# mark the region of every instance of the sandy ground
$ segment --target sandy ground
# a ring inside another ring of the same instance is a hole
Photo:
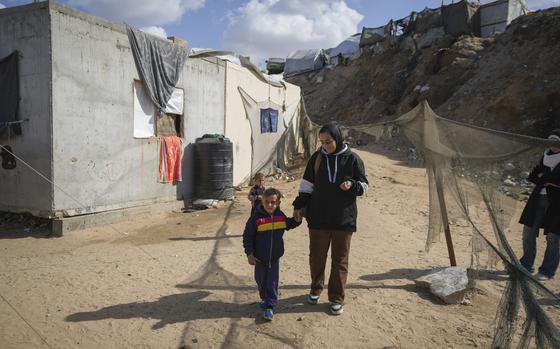
[[[424,250],[428,218],[428,194],[424,169],[405,166],[398,158],[367,151],[359,151],[366,164],[370,186],[369,196],[359,199],[359,229],[352,241],[346,311],[339,317],[329,315],[325,296],[317,306],[306,305],[305,299],[308,289],[308,233],[304,225],[285,234],[286,253],[281,262],[281,300],[272,323],[263,322],[257,305],[258,297],[250,268],[243,253],[241,235],[250,208],[243,192],[231,206],[192,213],[169,213],[67,234],[60,238],[46,238],[43,232],[24,233],[21,226],[0,227],[0,348],[285,348],[462,348],[489,347],[493,336],[494,315],[507,277],[502,271],[484,273],[471,298],[471,305],[445,305],[425,290],[417,288],[412,281],[434,267],[449,265],[445,242],[437,243],[428,254]],[[452,220],[453,235],[459,266],[470,266],[470,228],[460,220]],[[285,192],[284,208],[288,213],[298,186],[297,182],[267,182]],[[520,228],[514,224],[509,236],[514,249],[520,251]],[[545,283],[555,292],[560,291],[560,281],[552,280]],[[538,263],[542,260],[543,238],[539,242]]]

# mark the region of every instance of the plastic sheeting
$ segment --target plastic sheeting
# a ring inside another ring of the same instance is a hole
[[[167,113],[181,115],[183,114],[184,106],[184,90],[179,88],[175,88],[172,93],[171,98],[168,100],[165,111]]]
[[[470,34],[478,31],[478,27],[477,23],[473,23],[473,20],[476,21],[476,15],[479,5],[471,3],[465,0],[463,0],[457,3],[447,5],[441,7],[443,25],[444,25],[446,33],[452,35],[457,36],[463,34]]]
[[[317,70],[322,68],[328,60],[328,57],[322,49],[311,49],[309,50],[298,50],[293,52],[287,57],[284,72],[285,76],[286,75],[309,71]]]
[[[299,99],[294,105],[282,106],[268,100],[260,101],[256,101],[246,92],[242,88],[238,88],[245,109],[246,115],[251,127],[251,141],[252,145],[251,160],[251,174],[261,171],[264,167],[270,164],[276,160],[278,166],[279,162],[283,163],[284,154],[278,155],[278,149],[285,150],[285,141],[289,134],[297,134],[297,119],[300,103]],[[262,110],[276,110],[277,120],[276,132],[262,132],[262,127],[261,116]],[[296,152],[297,148],[292,150]]]
[[[338,55],[341,54],[345,58],[355,59],[355,58],[359,57],[360,53],[360,42],[361,34],[355,34],[343,41],[339,45],[327,51],[331,61],[330,64],[339,64],[342,62],[338,62]]]
[[[363,27],[362,32],[360,38],[359,46],[362,47],[373,45],[380,41],[384,40],[385,36],[385,27],[383,26],[384,27],[373,28],[369,28]]]
[[[146,91],[143,85],[140,81],[135,81],[133,94],[134,94],[134,138],[147,138],[155,136],[155,121],[157,116],[157,112],[155,106]],[[173,114],[182,115],[184,108],[184,90],[182,89],[175,88],[170,99],[167,104],[165,111],[166,113]]]
[[[155,136],[155,126],[156,110],[154,105],[150,98],[146,93],[141,82],[139,81],[135,81],[133,95],[134,93],[134,135],[133,133],[134,138],[147,138]]]
[[[156,107],[157,111],[164,112],[182,71],[183,65],[188,55],[187,49],[181,46],[168,41],[140,31],[127,27],[127,31],[136,66],[140,77],[146,89],[146,92]]]

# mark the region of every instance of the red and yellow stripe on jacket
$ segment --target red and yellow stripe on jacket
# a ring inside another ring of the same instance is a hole
[[[287,226],[285,216],[279,215],[279,216],[260,218],[256,220],[257,232],[266,232],[271,230],[275,230],[286,229]]]

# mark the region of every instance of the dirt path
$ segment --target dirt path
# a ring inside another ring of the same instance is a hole
[[[257,347],[286,348],[463,348],[488,347],[492,339],[494,314],[506,280],[503,272],[490,273],[479,284],[471,305],[444,305],[425,291],[417,288],[412,281],[434,267],[448,265],[445,243],[439,243],[428,253],[424,252],[428,213],[426,177],[423,169],[407,167],[398,161],[372,152],[359,151],[365,162],[371,185],[369,195],[359,200],[359,230],[353,238],[350,261],[350,273],[345,312],[341,317],[330,316],[324,297],[318,306],[307,305],[304,300],[308,290],[308,236],[305,226],[285,234],[286,253],[281,262],[281,299],[273,323],[264,323],[257,305],[258,295],[241,246],[241,233],[250,208],[243,192],[232,206],[193,213],[171,213],[69,234],[59,239],[45,239],[40,232],[24,235],[15,233],[18,228],[0,228],[0,348],[240,348]],[[457,220],[452,227],[459,266],[470,266],[470,228]],[[266,183],[277,187],[285,193],[284,208],[288,213],[299,182],[282,183]],[[520,227],[509,234],[515,251],[520,251]],[[556,292],[560,291],[560,281],[552,280],[546,284]],[[540,238],[538,261],[542,260],[543,242]]]

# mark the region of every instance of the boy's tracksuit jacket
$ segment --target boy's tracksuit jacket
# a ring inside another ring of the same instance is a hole
[[[265,211],[262,205],[259,205],[251,216],[247,222],[243,236],[243,244],[246,255],[248,256],[252,254],[257,260],[255,267],[255,279],[258,285],[260,295],[262,300],[266,303],[266,307],[272,308],[277,305],[278,295],[279,265],[279,259],[284,255],[284,246],[283,235],[285,231],[297,227],[300,223],[296,222],[293,218],[289,218],[278,208],[272,215]]]

